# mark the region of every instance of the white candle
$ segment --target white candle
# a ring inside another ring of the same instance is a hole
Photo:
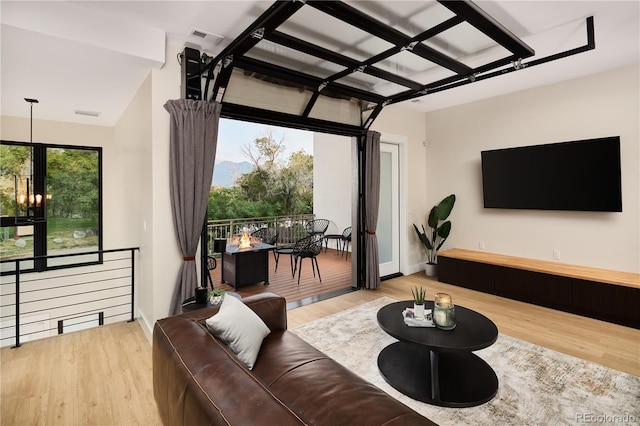
[[[434,309],[434,313],[433,313],[436,324],[444,325],[445,324],[447,320],[445,311],[438,309]]]

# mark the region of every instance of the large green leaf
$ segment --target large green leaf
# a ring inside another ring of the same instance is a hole
[[[414,223],[413,226],[418,236],[418,237],[422,244],[426,251],[427,250],[431,250],[433,247],[431,243],[431,242],[427,236],[423,225],[422,228],[422,233]]]
[[[439,220],[439,219],[436,212],[437,208],[437,207],[434,206],[431,210],[428,217],[428,221],[427,222],[429,227],[433,229],[437,228]]]
[[[451,221],[446,221],[438,228],[437,232],[439,236],[443,239],[445,239],[449,236],[451,229],[451,225],[452,227]]]
[[[415,224],[413,224],[414,230],[415,228],[416,233],[418,236],[420,238],[422,234],[418,228]]]
[[[448,221],[444,223],[443,223],[441,227],[438,230],[438,234],[441,238],[440,242],[436,248],[436,252],[440,249],[449,235],[449,234],[451,230],[451,223],[452,222]]]
[[[423,244],[428,250],[432,250],[433,248],[433,246],[431,242],[427,237],[425,233],[423,236],[423,238],[421,238]]]
[[[434,213],[438,220],[445,220],[450,214],[453,208],[456,199],[455,194],[451,194],[442,200],[435,208],[435,213]],[[438,226],[436,221],[436,226],[432,226],[430,222],[429,224],[432,228]]]

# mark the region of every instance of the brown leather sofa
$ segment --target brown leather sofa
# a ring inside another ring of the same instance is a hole
[[[432,425],[432,422],[364,380],[287,330],[286,300],[271,292],[242,299],[269,327],[270,333],[263,341],[253,370],[248,370],[225,345],[207,330],[205,320],[217,312],[217,307],[203,309],[159,320],[155,325],[153,336],[153,375],[155,400],[165,425],[302,425]]]

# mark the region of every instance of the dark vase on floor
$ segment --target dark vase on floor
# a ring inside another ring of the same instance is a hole
[[[207,296],[208,292],[207,288],[203,287],[199,287],[195,289],[195,303],[200,304],[205,304],[207,300]]]

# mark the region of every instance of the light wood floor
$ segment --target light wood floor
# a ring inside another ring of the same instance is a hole
[[[375,291],[359,291],[292,310],[288,312],[289,329],[351,307],[365,300],[373,300],[382,296],[386,296],[399,300],[411,300],[411,288],[415,285],[424,286],[427,290],[427,299],[432,299],[436,292],[451,293],[454,303],[478,311],[492,320],[497,326],[501,333],[621,371],[640,376],[640,330],[609,323],[491,295],[439,282],[426,276],[423,272],[382,282],[380,289]]]
[[[1,390],[0,397],[0,425],[162,425],[153,396],[151,346],[137,322],[123,322],[26,343],[18,348],[1,348],[0,353]]]
[[[1,376],[0,425],[161,425],[153,397],[151,348],[138,324],[134,322],[116,324],[27,343],[16,349],[4,348],[0,350]],[[494,321],[502,333],[622,371],[640,376],[640,331],[620,326],[493,296],[434,281],[420,273],[383,282],[378,291],[358,291],[289,311],[289,329],[364,302],[386,296],[399,300],[410,299],[412,285],[424,285],[430,299],[437,290],[450,293],[457,304],[479,311]]]

